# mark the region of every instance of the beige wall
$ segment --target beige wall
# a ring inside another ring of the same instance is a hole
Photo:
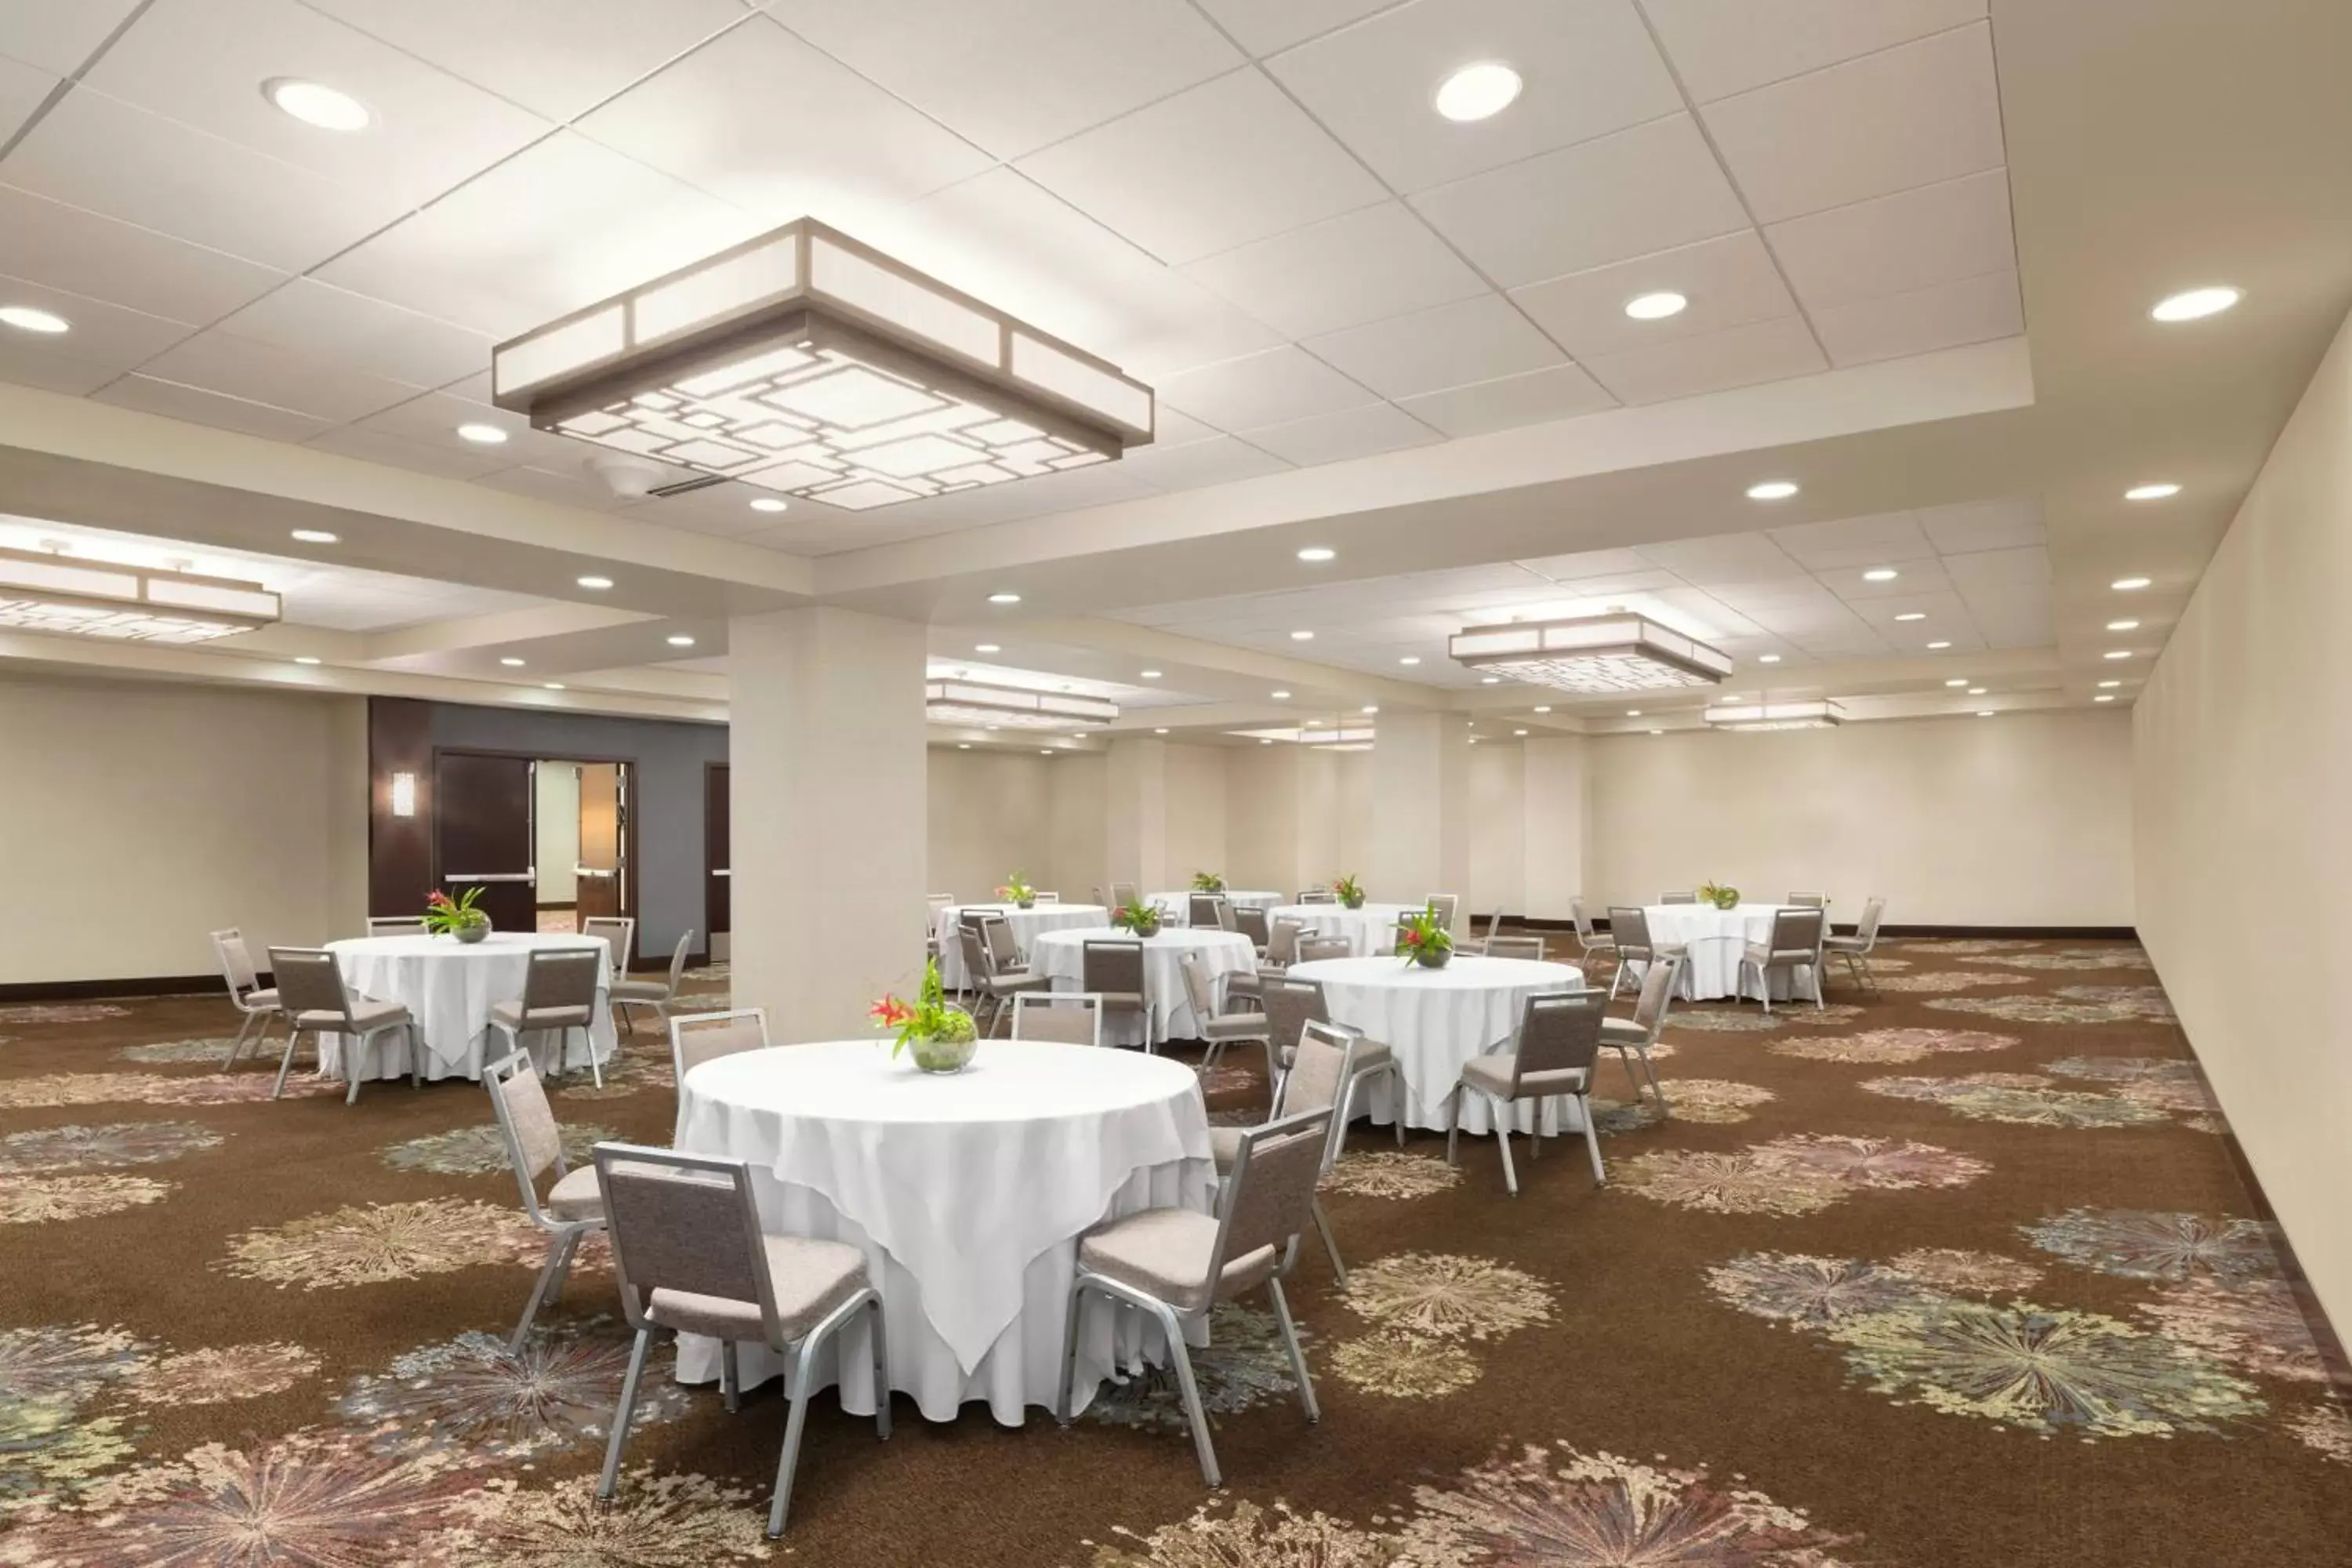
[[[240,927],[255,947],[310,944],[364,931],[366,865],[365,704],[359,699],[243,691],[197,686],[0,679],[0,824],[5,824],[5,900],[0,900],[0,984],[216,973],[208,931]]]
[[[534,862],[537,901],[543,905],[573,902],[577,893],[576,873],[581,842],[579,817],[580,794],[578,763],[542,760],[535,771],[534,827],[535,831]]]
[[[2322,1302],[2338,1326],[2352,1326],[2352,1217],[2342,1199],[2352,1180],[2352,1057],[2336,995],[2347,970],[2342,923],[2329,918],[2352,868],[2352,712],[2345,693],[2352,670],[2352,325],[2331,350],[2214,556],[2135,708],[2138,927],[2172,1003]]]
[[[1049,773],[1055,764],[1034,755],[980,750],[966,752],[934,746],[928,752],[928,889],[969,901],[985,900],[1012,872],[1022,872],[1038,888],[1058,888],[1053,878],[1053,809]]]
[[[1227,858],[1226,761],[1229,752],[1220,748],[1171,744],[1166,748],[1165,799],[1166,805],[1165,870],[1171,889],[1187,887],[1196,871],[1223,871]]]

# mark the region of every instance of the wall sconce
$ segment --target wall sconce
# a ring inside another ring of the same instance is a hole
[[[415,773],[403,772],[392,774],[391,790],[391,811],[395,817],[409,818],[415,816],[416,782]]]

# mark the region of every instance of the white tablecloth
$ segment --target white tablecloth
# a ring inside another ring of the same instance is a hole
[[[1328,960],[1290,966],[1289,976],[1320,984],[1330,1016],[1393,1048],[1405,1081],[1407,1124],[1443,1131],[1445,1125],[1444,1102],[1467,1062],[1518,1028],[1526,998],[1540,993],[1583,990],[1583,975],[1574,965],[1458,953],[1444,969],[1432,970],[1390,956]],[[1463,1101],[1462,1130],[1483,1134],[1494,1128],[1485,1099],[1471,1095]],[[1535,1103],[1524,1101],[1516,1109],[1514,1130],[1529,1132],[1537,1126]],[[1375,1122],[1389,1121],[1384,1092],[1376,1088],[1367,1091]],[[1581,1130],[1571,1113],[1564,1121],[1547,1109],[1545,1129]]]
[[[676,1146],[682,1151],[742,1159],[752,1164],[762,1226],[772,1232],[837,1239],[862,1247],[886,1301],[892,1384],[933,1420],[952,1420],[964,1401],[985,1400],[998,1421],[1019,1426],[1026,1405],[1051,1406],[1057,1388],[1068,1291],[1081,1233],[1101,1221],[1160,1205],[1213,1212],[1213,1173],[1204,1111],[1195,1076],[1181,1063],[1129,1053],[1033,1042],[983,1041],[971,1066],[960,1075],[930,1076],[891,1056],[882,1039],[778,1047],[698,1065],[680,1087]],[[1077,1389],[1081,1405],[1115,1366],[1165,1353],[1135,1313],[1088,1310]],[[845,1329],[821,1370],[854,1415],[874,1412],[869,1331],[863,1321]],[[717,1341],[685,1335],[677,1352],[680,1381],[705,1383],[718,1377]],[[748,1343],[738,1350],[746,1387],[778,1374],[779,1358]]]
[[[969,984],[961,944],[957,937],[957,922],[963,910],[985,910],[1003,915],[1018,946],[1026,953],[1039,934],[1056,930],[1103,926],[1110,912],[1106,907],[1093,904],[1039,903],[1025,910],[1008,903],[977,903],[942,907],[935,920],[933,932],[938,941],[942,984],[950,990],[958,990]]]
[[[1270,910],[1286,900],[1291,895],[1274,890],[1229,889],[1221,895],[1235,908],[1255,908]],[[1156,892],[1150,895],[1150,901],[1160,909],[1166,917],[1180,924],[1188,922],[1191,890]]]
[[[1369,902],[1353,910],[1338,904],[1280,905],[1270,911],[1268,920],[1295,919],[1304,921],[1311,932],[1348,940],[1353,955],[1360,956],[1390,952],[1393,925],[1406,912],[1419,912],[1425,905]]]
[[[1165,926],[1144,942],[1145,989],[1153,1040],[1197,1037],[1200,1033],[1179,966],[1181,955],[1187,951],[1202,952],[1219,988],[1219,1005],[1223,1005],[1223,976],[1255,972],[1256,965],[1255,944],[1239,933]],[[1091,940],[1134,940],[1129,933],[1118,928],[1101,927],[1046,933],[1032,948],[1032,965],[1055,977],[1056,990],[1083,991],[1083,942]],[[1121,1021],[1113,1031],[1118,1044],[1143,1044],[1140,1027]]]
[[[1739,967],[1746,942],[1768,941],[1774,914],[1784,905],[1743,902],[1726,911],[1703,903],[1646,906],[1644,912],[1654,942],[1666,945],[1685,945],[1688,953],[1677,988],[1683,998],[1704,1000],[1729,997],[1738,994]],[[1771,975],[1771,995],[1776,1002],[1791,995],[1791,973],[1783,970]]]
[[[328,943],[354,997],[402,1003],[416,1021],[425,1054],[423,1075],[431,1080],[457,1076],[478,1080],[485,1062],[507,1054],[508,1039],[488,1027],[492,1005],[521,999],[530,952],[543,949],[609,949],[600,939],[577,935],[494,932],[478,943],[460,943],[453,937],[396,935],[346,939]],[[589,1032],[598,1060],[608,1059],[617,1042],[607,999],[610,973],[600,969],[597,999]],[[409,1057],[400,1034],[379,1036],[366,1064],[381,1078],[406,1077]],[[321,1037],[321,1071],[340,1074],[341,1036]],[[566,1068],[587,1068],[590,1058],[575,1032],[567,1042]],[[526,1035],[524,1045],[544,1050],[542,1042]],[[667,1051],[666,1042],[645,1047]]]

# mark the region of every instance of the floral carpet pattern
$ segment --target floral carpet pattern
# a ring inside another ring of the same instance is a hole
[[[972,1405],[951,1426],[926,1423],[902,1397],[889,1443],[822,1392],[813,1403],[787,1538],[762,1533],[784,1413],[772,1381],[727,1414],[716,1389],[678,1385],[667,1346],[647,1363],[614,1505],[592,1495],[630,1347],[604,1247],[586,1247],[518,1352],[507,1345],[543,1256],[478,1086],[371,1084],[354,1107],[303,1060],[274,1101],[275,1054],[218,1072],[237,1020],[217,995],[0,1005],[0,1568],[712,1568],[790,1562],[1082,1568],[2120,1568],[2338,1562],[2352,1533],[2352,1427],[2272,1233],[2231,1171],[2225,1131],[2145,955],[2127,942],[1962,938],[1882,942],[1875,994],[1833,972],[1826,1006],[1679,1003],[1654,1053],[1663,1098],[1606,1062],[1594,1110],[1608,1180],[1595,1185],[1579,1137],[1516,1142],[1520,1195],[1507,1197],[1492,1148],[1360,1130],[1320,1190],[1348,1279],[1310,1233],[1287,1288],[1323,1418],[1312,1426],[1265,1295],[1219,1304],[1192,1364],[1227,1484],[1202,1489],[1173,1371],[1151,1361],[1122,1369],[1066,1432],[1040,1411],[1009,1429]],[[553,1087],[568,1158],[606,1138],[666,1142],[676,1104],[667,1048],[642,1031],[606,1074]],[[1245,1124],[1265,1102],[1260,1068],[1238,1054],[1202,1083],[1212,1118]],[[693,999],[715,1006],[730,982],[724,965],[689,973]]]

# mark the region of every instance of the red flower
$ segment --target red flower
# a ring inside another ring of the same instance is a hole
[[[1407,936],[1408,944],[1415,946],[1423,945],[1424,940],[1423,935],[1418,931],[1410,931]]]
[[[869,1009],[869,1016],[883,1026],[898,1026],[908,1021],[914,1015],[914,1008],[894,996],[886,995]]]

